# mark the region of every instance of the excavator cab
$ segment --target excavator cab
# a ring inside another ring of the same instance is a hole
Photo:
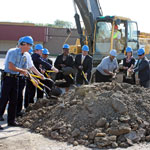
[[[122,60],[124,57],[125,48],[128,46],[131,46],[134,52],[133,51],[133,55],[139,47],[138,38],[138,30],[137,23],[132,21],[128,18],[121,17],[115,16],[99,16],[101,17],[97,17],[95,25],[94,39],[93,42],[93,56],[94,64],[98,64],[102,58],[109,55],[109,51],[112,49],[116,49],[118,54],[117,58],[118,60]]]

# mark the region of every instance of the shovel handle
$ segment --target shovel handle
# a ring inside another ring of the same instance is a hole
[[[45,74],[47,77],[47,78],[51,78],[46,71]]]
[[[39,84],[46,88],[50,91],[52,90],[47,86],[41,82],[39,80]]]
[[[38,84],[37,88],[38,88],[42,91],[44,91]]]
[[[84,77],[84,79],[85,79],[87,83],[89,83],[86,76],[85,75],[84,71],[82,71],[82,73]]]
[[[73,80],[74,80],[73,76],[71,75],[73,74],[69,74],[70,78]]]
[[[55,72],[57,71],[50,70],[46,70],[46,72]]]
[[[41,77],[33,74],[29,74],[33,77],[40,78],[41,80]]]
[[[45,85],[43,83],[39,81],[39,85],[40,83],[43,87]]]

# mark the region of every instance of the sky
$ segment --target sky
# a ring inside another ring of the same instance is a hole
[[[71,0],[27,0],[23,1],[17,0],[0,0],[1,7],[0,12],[0,22],[7,22],[5,21],[14,22],[21,22],[28,21],[34,23],[41,23],[45,24],[48,23],[52,24],[55,20],[59,19],[60,20],[72,22],[75,27],[73,1]],[[138,22],[138,26],[140,31],[142,32],[146,32],[150,33],[150,1],[148,0],[99,0],[101,6],[103,11],[103,15],[114,15],[126,17],[130,18],[133,20]]]

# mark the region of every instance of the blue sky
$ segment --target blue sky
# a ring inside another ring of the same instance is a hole
[[[0,15],[0,21],[2,22],[6,21],[17,22],[29,21],[35,23],[52,23],[57,19],[63,20],[65,21],[69,21],[75,24],[74,19],[74,11],[73,4],[72,0],[27,0],[23,1],[17,0],[0,0],[1,4]],[[137,21],[139,26],[139,30],[142,32],[149,32],[150,34],[150,23],[149,18],[150,18],[149,14],[150,14],[149,4],[150,4],[149,0],[99,0],[103,11],[104,15],[115,15],[122,16],[130,18],[135,21]]]

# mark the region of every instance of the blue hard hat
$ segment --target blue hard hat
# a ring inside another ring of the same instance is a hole
[[[64,44],[63,47],[63,49],[69,49],[71,47],[67,44]]]
[[[110,52],[111,57],[112,56],[115,56],[116,58],[117,54],[117,51],[114,49],[113,48]]]
[[[34,43],[33,38],[30,36],[25,36],[19,39],[21,42],[22,43],[23,42],[33,45]]]
[[[33,54],[33,49],[31,47],[31,50],[30,48],[28,52],[31,54]]]
[[[129,45],[126,49],[126,54],[128,52],[132,52],[132,49]]]
[[[43,50],[43,45],[41,44],[36,44],[34,50]]]
[[[49,49],[44,48],[42,52],[42,54],[46,55],[50,54],[48,50]]]
[[[18,44],[19,46],[21,42],[22,42],[23,38],[24,37],[21,37],[20,39],[19,37]]]
[[[82,50],[83,51],[89,51],[89,47],[87,45],[83,45]]]
[[[145,49],[144,48],[140,48],[139,50],[138,48],[137,54],[139,55],[143,55],[145,53]]]

